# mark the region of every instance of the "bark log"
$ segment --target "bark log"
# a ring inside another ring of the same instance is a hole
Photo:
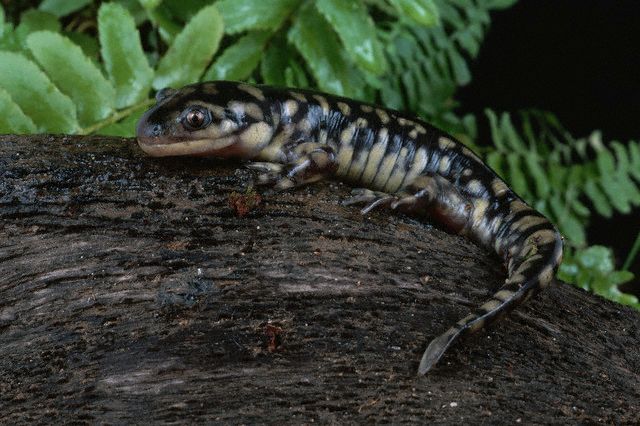
[[[640,421],[640,314],[560,282],[490,328],[458,345],[424,379],[415,375],[420,355],[429,341],[488,297],[502,282],[505,274],[498,259],[468,241],[411,218],[380,212],[362,218],[357,209],[340,205],[350,188],[330,181],[289,193],[265,194],[256,208],[257,195],[243,193],[251,175],[238,164],[207,159],[152,159],[144,157],[131,140],[101,138],[1,136],[0,142],[0,409],[4,421],[170,422],[278,423],[340,422],[529,423],[631,423]]]

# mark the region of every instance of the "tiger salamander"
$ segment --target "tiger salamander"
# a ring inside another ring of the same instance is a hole
[[[193,155],[254,160],[251,167],[260,171],[259,182],[273,184],[276,189],[287,189],[329,177],[335,177],[361,186],[348,203],[365,203],[364,214],[377,207],[384,207],[410,214],[427,215],[451,231],[469,237],[482,246],[493,249],[504,261],[509,275],[502,287],[486,302],[430,342],[420,362],[418,374],[425,374],[459,338],[480,329],[550,284],[562,257],[562,238],[550,221],[523,201],[475,154],[448,134],[418,119],[399,112],[341,97],[306,90],[278,88],[223,81],[194,84],[177,90],[166,88],[157,93],[155,105],[142,116],[137,126],[137,136],[140,147],[150,156],[172,156]]]

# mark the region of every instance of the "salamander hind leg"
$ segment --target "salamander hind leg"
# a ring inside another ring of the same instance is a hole
[[[393,195],[379,191],[375,191],[365,188],[357,188],[352,191],[352,196],[344,200],[342,204],[347,206],[365,204],[365,207],[361,209],[361,213],[364,215],[377,208],[384,207],[388,207],[399,199],[397,195]]]
[[[375,191],[365,188],[357,188],[352,191],[352,196],[343,201],[343,205],[348,205],[365,204],[361,211],[362,214],[367,214],[377,208],[386,208],[408,214],[425,213],[428,207],[434,199],[433,185],[430,184],[431,177],[427,176],[420,176],[405,188],[391,194],[379,191]]]

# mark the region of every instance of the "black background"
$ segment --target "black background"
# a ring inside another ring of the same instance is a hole
[[[510,9],[492,14],[492,23],[478,58],[472,65],[473,81],[456,95],[465,112],[474,112],[480,117],[484,108],[489,107],[497,111],[512,111],[532,107],[547,110],[556,114],[564,126],[576,137],[587,136],[592,130],[601,129],[605,140],[640,140],[640,0],[522,0]],[[640,230],[640,211],[637,207],[631,215],[616,215],[610,220],[594,215],[589,228],[589,243],[613,246],[619,269]],[[636,275],[634,292],[638,294],[640,279],[640,260],[637,256],[631,268]],[[481,128],[481,137],[488,138],[487,132]]]

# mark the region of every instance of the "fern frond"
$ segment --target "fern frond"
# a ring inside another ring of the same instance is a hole
[[[592,212],[585,204],[592,203],[598,213],[609,218],[613,212],[629,213],[633,207],[640,206],[640,155],[635,154],[640,148],[640,142],[631,141],[626,145],[616,142],[611,143],[609,149],[603,144],[600,132],[594,132],[586,138],[574,139],[549,114],[522,112],[520,120],[520,129],[516,128],[510,114],[504,112],[498,116],[491,110],[486,110],[496,151],[487,156],[487,163],[511,185],[517,193],[539,210],[553,219],[570,244],[576,247],[586,247],[586,229]]]
[[[392,70],[390,78],[385,81],[381,89],[381,99],[383,104],[394,108],[411,111],[464,139],[464,135],[473,139],[475,132],[475,123],[471,115],[461,119],[451,112],[457,105],[453,97],[456,89],[470,83],[471,77],[468,62],[476,57],[490,22],[489,12],[493,9],[507,6],[499,2],[484,0],[450,1],[439,0],[434,2],[437,6],[441,20],[441,25],[429,27],[421,26],[402,20],[392,24],[387,45],[387,56]]]

